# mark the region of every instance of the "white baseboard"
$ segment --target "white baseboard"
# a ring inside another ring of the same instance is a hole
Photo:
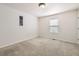
[[[13,45],[24,41],[36,38],[37,37],[39,36],[36,35],[34,36],[32,36],[28,38],[24,39],[14,42],[13,42],[0,46],[0,48],[2,48]]]
[[[79,42],[68,41],[66,40],[58,39],[56,40],[60,41],[73,44],[78,44],[79,46]],[[51,39],[51,38],[40,36],[43,38]]]

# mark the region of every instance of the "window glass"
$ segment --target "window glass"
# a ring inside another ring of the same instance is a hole
[[[53,33],[58,33],[59,26],[58,21],[58,19],[53,19],[49,21],[49,25],[50,29],[49,27],[50,30],[49,31]]]
[[[52,19],[54,20],[50,20],[50,26],[58,25],[58,19]]]

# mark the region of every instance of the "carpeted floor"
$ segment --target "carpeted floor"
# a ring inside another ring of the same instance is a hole
[[[33,39],[22,42],[14,45],[3,48],[0,49],[0,55],[3,56],[78,56],[79,54],[79,45],[75,44],[73,44],[61,41],[48,39],[42,38],[35,38],[37,39]]]

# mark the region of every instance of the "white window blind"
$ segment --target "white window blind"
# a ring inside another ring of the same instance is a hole
[[[49,31],[53,33],[58,33],[59,31],[59,26],[58,19],[51,19],[49,22]]]

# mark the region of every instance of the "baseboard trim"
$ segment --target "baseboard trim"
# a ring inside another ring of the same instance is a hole
[[[12,45],[17,44],[24,41],[33,39],[39,37],[37,36],[38,35],[27,38],[23,40],[23,39],[12,43],[6,44],[2,46],[0,46],[0,48],[2,48],[7,47]]]
[[[59,41],[71,44],[79,45],[78,43],[69,41],[59,40],[57,41]]]
[[[56,40],[63,42],[72,44],[79,45],[79,43],[69,41],[57,39]],[[45,38],[53,40],[50,38],[44,37],[41,38]]]

